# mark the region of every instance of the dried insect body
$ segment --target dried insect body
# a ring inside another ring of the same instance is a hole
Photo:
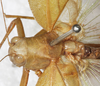
[[[84,3],[83,5],[81,0],[52,0],[54,1],[46,0],[29,0],[29,4],[31,9],[34,16],[37,21],[44,29],[42,30],[37,34],[33,37],[26,38],[22,27],[20,29],[17,27],[19,36],[17,37],[12,38],[11,43],[8,44],[10,45],[9,52],[10,59],[17,67],[23,66],[23,73],[21,81],[20,86],[27,86],[29,71],[31,70],[35,71],[39,78],[37,83],[36,86],[95,86],[95,85],[99,86],[99,77],[100,79],[99,72],[100,72],[99,68],[100,60],[98,59],[100,50],[97,46],[99,46],[99,33],[96,33],[92,34],[95,30],[95,32],[99,32],[99,23],[98,21],[100,13],[96,15],[98,16],[93,16],[93,15],[97,10],[98,9],[100,4],[100,0],[87,0],[85,4]],[[10,33],[12,29],[11,25],[12,27],[16,24],[18,25],[16,26],[22,26],[16,23],[18,20],[20,23],[20,18],[18,17],[12,22],[8,28],[7,34],[5,36],[2,42],[1,41],[1,46]],[[53,45],[52,44],[56,38],[58,38],[63,41],[56,41],[57,43]],[[76,31],[77,29],[80,31],[73,32],[72,30],[71,34],[69,31],[71,31],[73,27]],[[64,33],[69,34],[66,38],[63,38]],[[42,69],[45,71],[43,73],[39,70]],[[81,32],[80,30],[81,27]]]

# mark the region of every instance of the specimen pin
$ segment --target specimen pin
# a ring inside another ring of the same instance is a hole
[[[57,44],[68,36],[74,32],[77,33],[81,31],[81,29],[80,25],[76,24],[74,25],[73,25],[72,29],[69,31],[60,36],[56,39],[50,42],[50,46],[53,46]]]

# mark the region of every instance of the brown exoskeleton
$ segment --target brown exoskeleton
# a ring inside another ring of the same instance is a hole
[[[16,37],[12,38],[11,42],[9,42],[9,47],[10,45],[9,52],[10,59],[17,67],[23,66],[23,73],[21,81],[20,86],[27,86],[29,71],[32,70],[36,72],[36,73],[39,77],[39,79],[36,85],[37,86],[77,86],[84,85],[86,83],[90,85],[90,83],[85,82],[84,79],[87,79],[91,77],[87,77],[87,71],[90,70],[89,72],[94,71],[93,66],[91,69],[91,65],[97,66],[96,62],[100,62],[99,60],[91,60],[91,58],[98,58],[100,57],[96,54],[99,52],[99,49],[89,47],[81,42],[83,38],[87,37],[85,34],[85,25],[82,24],[84,17],[88,13],[89,15],[89,11],[93,10],[98,4],[99,0],[96,0],[93,5],[88,8],[88,10],[85,10],[81,15],[77,21],[77,19],[81,10],[81,0],[52,0],[54,1],[48,0],[29,0],[29,4],[34,16],[37,21],[44,29],[40,31],[40,32],[33,37],[25,37],[24,31],[21,22],[20,18],[24,17],[23,16],[13,16],[17,18],[16,19],[12,21],[8,28],[7,32],[4,38],[1,43],[1,46],[10,33],[14,27],[16,25],[17,25],[18,37]],[[76,33],[72,31],[71,32],[72,28],[81,28],[81,32]],[[63,15],[65,11],[67,16],[69,13],[69,16],[65,17],[65,20],[63,20]],[[64,39],[63,37],[64,33],[68,34],[67,35]],[[93,54],[95,50],[98,50],[97,53]],[[33,19],[32,17],[25,17],[23,18],[28,18]],[[4,15],[7,17],[13,17],[8,15]],[[40,69],[44,70],[43,74]],[[84,58],[90,58],[90,60],[86,59]],[[88,45],[90,45],[89,42]],[[85,11],[85,15],[84,14]]]

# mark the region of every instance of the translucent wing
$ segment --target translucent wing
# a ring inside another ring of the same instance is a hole
[[[59,63],[58,61],[57,66],[61,75],[62,76],[64,81],[66,85],[67,86],[79,86],[80,82],[79,83],[78,73],[74,64],[68,59],[64,56],[61,56],[61,59],[59,59]]]
[[[45,69],[43,73],[40,77],[36,85],[37,86],[66,86],[62,77],[59,71],[55,62],[51,62],[51,64]]]
[[[32,11],[34,16],[39,24],[47,31],[48,31],[48,32],[52,30],[54,25],[56,22],[63,9],[68,1],[69,0],[29,0],[30,7]]]
[[[84,30],[84,34],[83,32],[84,37],[78,40],[84,43],[95,44],[100,44],[100,0],[87,0],[85,4],[84,3],[80,11],[79,15],[77,19],[78,24],[80,24]]]
[[[77,23],[77,18],[79,15],[80,10],[81,8],[82,0],[69,0],[65,6],[63,10],[56,23],[54,27],[55,32],[60,36],[65,33],[69,31],[75,23],[76,25]]]
[[[57,64],[52,62],[51,63],[44,71],[42,75],[40,77],[38,81],[36,86],[79,86],[79,80],[77,71],[73,63],[72,63],[67,59],[64,57],[63,56],[61,60],[60,58],[58,62],[57,60]]]
[[[79,77],[81,84],[79,85],[86,86],[99,86],[100,84],[100,60],[98,59],[85,59],[85,63],[87,60],[88,64],[85,70],[84,71],[80,71],[78,70]]]
[[[81,0],[69,0],[65,7],[58,20],[59,21],[64,22],[70,24],[71,24],[75,22],[76,22],[76,20],[79,14],[82,2]]]
[[[62,75],[64,81],[66,85],[67,86],[67,85],[70,86],[99,86],[100,84],[100,60],[98,59],[82,59],[82,60],[81,62],[78,63],[80,64],[74,64],[68,59],[67,59],[63,56],[61,56],[62,60],[60,60],[57,64],[58,67],[61,75]],[[82,62],[84,63],[80,63]]]

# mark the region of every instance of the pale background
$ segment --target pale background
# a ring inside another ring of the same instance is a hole
[[[9,57],[5,58],[1,63],[0,61],[0,86],[19,86],[21,78],[22,72],[22,68],[16,67],[13,65],[9,59]],[[4,11],[6,14],[17,15],[32,16],[33,16],[29,7],[28,0],[3,0]],[[22,20],[25,31],[26,36],[28,37],[33,36],[42,29],[35,20],[28,20],[24,19]],[[3,18],[2,19],[1,4],[0,7],[0,43],[3,38],[6,32],[4,25]],[[36,82],[37,82],[38,78],[34,73],[32,70],[30,73],[29,79],[28,86],[35,86]],[[7,41],[3,44],[3,45],[1,49],[0,50],[0,59],[1,59],[6,55],[8,54],[8,49],[9,47]],[[17,36],[17,33],[15,28],[12,33],[11,33],[9,37],[10,39],[15,36]],[[6,19],[7,27],[13,19]],[[100,9],[99,7],[98,11]],[[83,0],[85,1],[87,0]]]

